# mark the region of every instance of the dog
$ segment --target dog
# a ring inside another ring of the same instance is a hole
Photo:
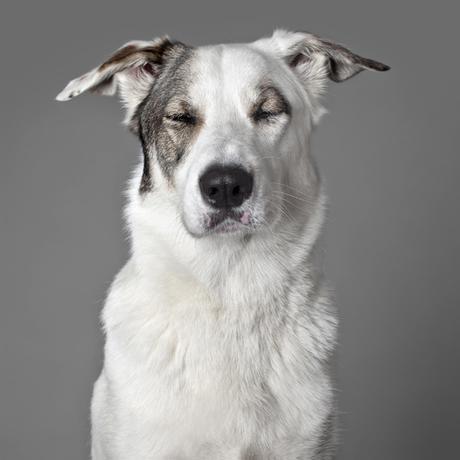
[[[343,46],[310,33],[276,30],[272,36],[251,43],[192,47],[166,37],[148,41],[130,41],[94,69],[69,83],[56,99],[65,102],[87,91],[108,95],[119,94],[126,111],[125,124],[140,139],[141,159],[131,181],[126,215],[131,237],[131,257],[111,285],[101,317],[106,337],[104,367],[95,385],[92,403],[92,460],[238,460],[333,459],[336,442],[336,407],[329,367],[336,340],[337,318],[333,301],[316,256],[325,210],[325,194],[310,148],[310,134],[324,112],[321,101],[328,79],[339,83],[364,70],[385,71],[389,66],[357,55]]]

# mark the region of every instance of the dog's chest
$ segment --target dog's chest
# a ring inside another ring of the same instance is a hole
[[[186,286],[182,286],[176,291],[170,291],[163,286],[162,292],[157,295],[155,301],[132,308],[123,321],[123,326],[107,336],[107,351],[111,356],[116,368],[123,368],[132,385],[133,376],[138,376],[138,384],[146,394],[150,393],[156,397],[189,397],[197,402],[202,394],[208,402],[214,395],[222,406],[228,399],[232,405],[254,400],[254,393],[261,389],[269,371],[276,350],[282,346],[284,332],[278,319],[262,317],[255,312],[230,312],[217,305],[213,305],[206,296]]]
[[[105,371],[112,396],[107,410],[125,426],[116,430],[127,434],[130,439],[142,439],[155,445],[166,443],[170,446],[176,442],[168,438],[173,431],[179,447],[199,441],[198,447],[235,444],[250,445],[266,431],[268,437],[280,436],[309,423],[310,414],[318,412],[327,391],[321,373],[308,372],[308,357],[305,353],[307,343],[295,331],[287,318],[276,310],[276,305],[250,306],[244,311],[230,311],[212,303],[207,295],[190,285],[165,282],[154,296],[146,296],[132,284],[132,279],[123,280],[123,275],[116,283],[107,303],[104,317],[107,329]],[[315,395],[309,401],[305,395]]]

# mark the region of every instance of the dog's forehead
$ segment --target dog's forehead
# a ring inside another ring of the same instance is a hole
[[[237,97],[249,98],[258,91],[261,85],[269,80],[276,79],[276,66],[273,59],[247,44],[234,44],[230,45],[216,45],[197,48],[191,67],[190,93],[195,102],[202,103]]]

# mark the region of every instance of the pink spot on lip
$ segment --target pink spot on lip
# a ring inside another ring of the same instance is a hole
[[[244,225],[250,224],[249,223],[250,219],[250,215],[248,211],[245,211],[242,215],[240,219],[240,222]]]

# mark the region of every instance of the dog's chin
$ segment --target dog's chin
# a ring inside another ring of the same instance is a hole
[[[221,236],[232,235],[234,236],[250,234],[255,232],[258,227],[255,223],[250,213],[246,211],[235,212],[233,211],[216,211],[204,215],[200,220],[199,224],[195,226],[187,225],[186,219],[184,219],[184,223],[187,230],[193,237],[200,238],[211,236]]]

